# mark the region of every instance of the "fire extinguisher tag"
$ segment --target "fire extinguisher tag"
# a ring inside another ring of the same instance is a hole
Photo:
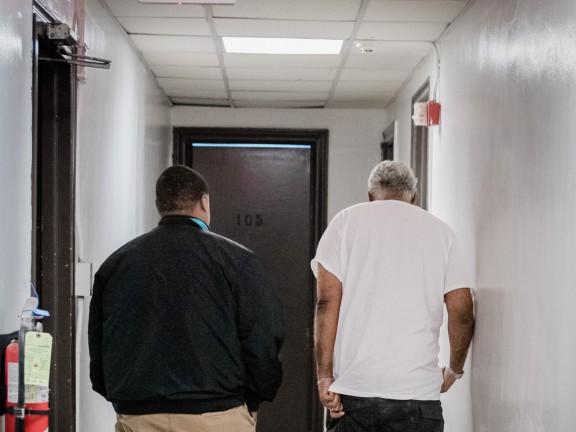
[[[52,347],[52,337],[49,333],[31,332],[27,332],[25,339],[25,351],[24,380],[26,385],[41,386],[49,386],[49,381],[50,366]]]

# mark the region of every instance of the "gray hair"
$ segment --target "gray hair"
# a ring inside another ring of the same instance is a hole
[[[378,164],[372,171],[368,179],[368,191],[370,195],[379,195],[385,192],[393,194],[407,201],[412,199],[416,192],[417,180],[411,168],[400,162],[386,160]]]

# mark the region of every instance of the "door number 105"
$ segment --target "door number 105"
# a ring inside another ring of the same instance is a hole
[[[240,226],[244,225],[245,226],[262,226],[264,222],[261,214],[257,214],[253,215],[249,214],[242,215],[238,214],[237,217],[237,225]]]

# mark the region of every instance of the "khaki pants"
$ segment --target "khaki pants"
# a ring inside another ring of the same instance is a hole
[[[138,415],[117,415],[117,422],[115,426],[115,432],[255,432],[256,428],[256,421],[253,419],[245,405],[225,411],[206,413],[197,415],[191,414],[160,414]]]

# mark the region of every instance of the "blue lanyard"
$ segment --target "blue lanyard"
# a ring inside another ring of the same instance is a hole
[[[193,221],[198,225],[199,225],[201,229],[208,231],[209,231],[209,227],[208,226],[205,222],[200,219],[193,217],[191,217],[192,221]]]

